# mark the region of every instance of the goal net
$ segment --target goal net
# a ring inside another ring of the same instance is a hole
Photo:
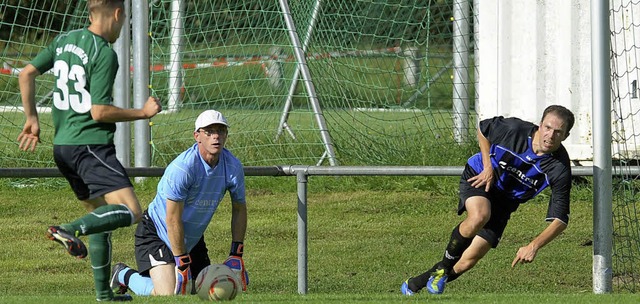
[[[614,287],[635,292],[640,289],[640,206],[638,205],[640,193],[639,169],[640,121],[640,105],[638,81],[640,77],[640,14],[640,1],[634,0],[612,0],[610,16],[611,40],[611,76],[612,98],[612,154],[614,161],[613,196],[613,280]]]
[[[276,163],[317,164],[333,156],[342,165],[402,165],[432,163],[443,150],[433,148],[446,142],[453,143],[451,66],[452,62],[452,6],[450,1],[393,0],[389,1],[288,1],[289,12],[284,11],[278,1],[187,1],[183,11],[184,28],[179,38],[183,43],[180,50],[182,68],[179,77],[171,77],[167,62],[171,62],[167,47],[174,38],[170,25],[176,8],[168,1],[155,3],[151,8],[152,60],[155,68],[151,76],[154,93],[160,96],[171,96],[171,88],[179,87],[180,94],[168,106],[180,110],[155,121],[153,143],[159,163],[164,163],[181,150],[189,140],[188,132],[176,134],[182,122],[192,120],[196,112],[206,108],[217,108],[227,114],[232,124],[230,144],[247,165],[268,165]],[[296,48],[303,50],[306,65],[302,66],[295,55]],[[299,41],[295,45],[289,34],[294,29]],[[294,28],[287,26],[288,12],[291,17]],[[327,144],[333,148],[334,155],[327,155]],[[304,79],[304,67],[308,68],[310,79]],[[471,92],[471,82],[464,88]]]
[[[193,122],[200,111],[212,108],[225,113],[231,125],[228,147],[247,165],[299,164],[304,165],[329,164],[329,160],[341,165],[460,165],[468,155],[458,147],[466,146],[457,135],[473,133],[473,80],[470,76],[456,88],[452,84],[454,54],[465,54],[462,69],[466,75],[473,75],[470,43],[472,18],[468,1],[464,15],[457,21],[465,25],[465,44],[454,51],[453,1],[388,0],[384,1],[344,0],[338,1],[281,1],[288,4],[289,12],[284,11],[279,1],[267,0],[234,1],[192,0],[186,1],[150,0],[149,6],[150,93],[162,100],[165,112],[151,119],[151,165],[164,167],[178,154],[193,143]],[[0,92],[1,161],[3,167],[50,167],[52,128],[49,115],[42,110],[43,142],[36,154],[18,153],[15,140],[23,123],[17,77],[18,71],[60,32],[88,25],[86,1],[42,0],[38,1],[5,1],[0,10],[1,55]],[[47,107],[51,102],[52,76],[46,75],[38,78],[38,104]],[[461,106],[453,107],[454,90],[465,99]],[[307,65],[302,65],[296,56],[296,50],[302,50]],[[453,116],[464,119],[462,127],[454,127]],[[290,37],[293,30],[298,38],[297,46]],[[287,17],[291,18],[293,27],[287,25]]]

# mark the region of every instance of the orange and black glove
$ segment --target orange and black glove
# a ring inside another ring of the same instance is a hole
[[[244,249],[244,246],[242,242],[232,242],[230,254],[226,261],[223,263],[235,271],[239,276],[242,282],[242,287],[243,291],[247,291],[247,285],[249,284],[249,280],[248,273],[245,267],[242,257]]]
[[[191,293],[188,287],[188,284],[191,279],[191,268],[190,270],[191,263],[191,259],[189,254],[182,254],[184,255],[175,256],[175,273],[176,281],[175,290],[175,294],[180,295],[186,295]]]

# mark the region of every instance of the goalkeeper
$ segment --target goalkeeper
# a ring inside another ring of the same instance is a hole
[[[112,268],[111,287],[118,293],[123,294],[130,288],[136,295],[166,295],[194,293],[189,282],[195,279],[199,271],[210,264],[203,234],[227,191],[230,193],[232,206],[231,227],[232,240],[230,254],[225,263],[238,273],[244,291],[249,281],[242,257],[243,247],[247,224],[247,214],[243,165],[231,152],[224,148],[228,133],[228,124],[226,119],[219,111],[208,110],[201,113],[196,120],[193,135],[196,143],[181,154],[168,165],[157,187],[157,194],[144,213],[135,233],[135,253],[138,270],[133,269],[122,263],[118,263]]]
[[[565,230],[569,219],[569,204],[571,185],[571,171],[568,153],[561,143],[567,138],[574,123],[574,115],[569,109],[554,104],[545,109],[539,126],[516,118],[496,117],[480,121],[477,133],[480,152],[469,158],[460,180],[460,200],[457,214],[467,213],[466,218],[454,228],[442,259],[426,272],[405,281],[401,286],[401,292],[406,295],[412,295],[425,287],[430,294],[442,294],[447,282],[451,282],[476,265],[488,252],[491,248],[495,248],[498,244],[512,213],[522,204],[536,196],[547,187],[551,187],[551,197],[546,218],[550,224],[532,241],[518,250],[511,266],[515,267],[518,263],[529,263],[534,260],[539,249],[550,242]]]

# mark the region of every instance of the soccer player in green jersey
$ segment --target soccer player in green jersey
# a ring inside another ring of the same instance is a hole
[[[72,222],[47,228],[47,237],[63,245],[70,255],[80,258],[90,256],[98,301],[119,301],[132,299],[125,296],[115,296],[109,285],[111,266],[111,231],[120,227],[126,227],[138,222],[142,214],[140,205],[124,167],[117,159],[113,140],[116,123],[151,118],[161,111],[161,104],[157,98],[149,97],[142,109],[123,109],[113,105],[112,91],[118,66],[117,55],[110,46],[119,36],[126,18],[124,0],[87,0],[90,19],[89,27],[61,34],[46,48],[41,51],[19,74],[19,83],[26,121],[18,139],[20,150],[34,151],[39,142],[40,126],[35,104],[35,78],[51,69],[55,77],[52,112],[55,133],[53,142],[54,158],[57,166],[88,213]],[[88,235],[89,251],[80,239],[80,235]]]

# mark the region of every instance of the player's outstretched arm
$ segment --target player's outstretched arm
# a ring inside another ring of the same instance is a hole
[[[142,119],[148,119],[154,116],[162,110],[161,104],[158,98],[154,97],[149,97],[142,109],[125,109],[110,105],[92,105],[91,110],[91,114],[94,120],[101,122],[107,122],[111,123],[116,122],[121,122],[132,121]]]
[[[543,247],[554,239],[559,235],[566,229],[567,225],[558,219],[554,219],[554,221],[539,235],[531,242],[527,245],[523,247],[519,248],[514,259],[512,263],[512,268],[519,263],[531,263],[535,258],[539,249]]]

